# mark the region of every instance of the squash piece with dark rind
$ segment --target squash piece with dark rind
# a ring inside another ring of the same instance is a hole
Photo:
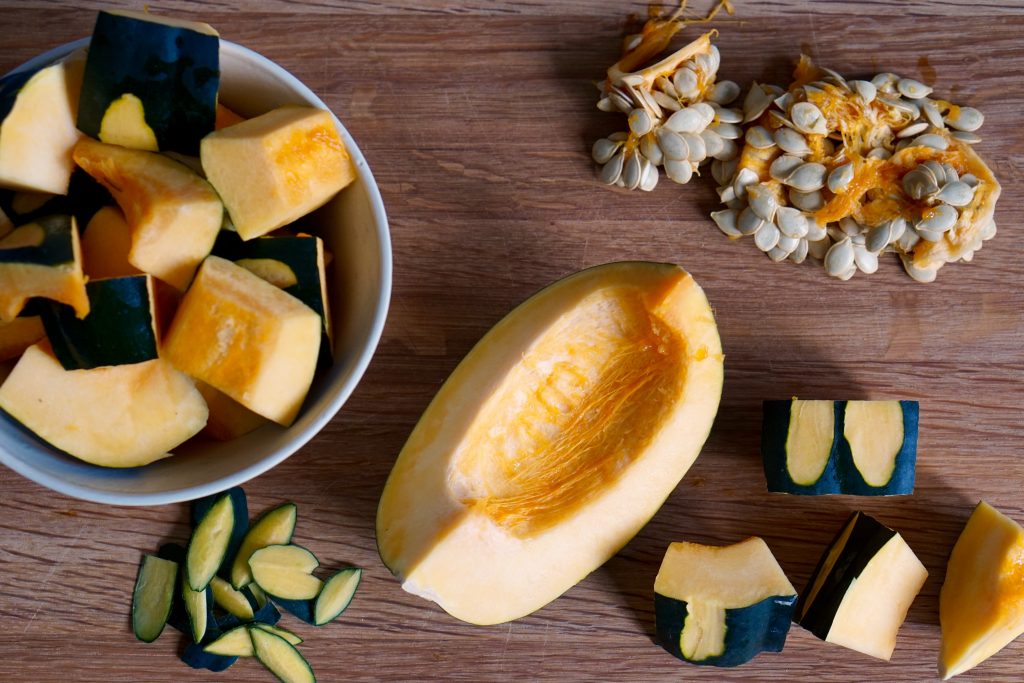
[[[658,639],[665,649],[678,658],[691,663],[727,667],[742,665],[761,652],[782,652],[790,625],[797,596],[795,590],[763,540],[753,537],[731,546],[717,547],[691,543],[674,543],[669,546],[655,582],[655,610]]]
[[[78,231],[75,219],[69,215],[50,215],[18,227],[0,239],[0,322],[9,322],[21,313],[29,299],[36,297],[44,298],[70,305],[80,319],[89,313],[89,301],[85,285]]]
[[[0,388],[0,407],[21,424],[54,446],[86,462],[106,467],[137,467],[171,455],[168,451],[195,435],[205,424],[207,413],[205,403],[188,378],[162,358],[139,363],[82,370],[65,370],[44,341],[26,350]]]
[[[383,560],[407,590],[437,603],[452,615],[474,624],[494,624],[524,616],[553,600],[617,552],[651,518],[695,460],[709,432],[721,392],[723,356],[712,311],[700,287],[682,268],[669,264],[623,262],[588,269],[548,287],[512,311],[473,348],[438,393],[406,443],[385,486],[377,514],[377,545]]]
[[[288,502],[267,511],[251,524],[235,554],[230,573],[230,579],[235,588],[241,589],[252,582],[252,575],[249,565],[249,559],[256,550],[272,545],[284,545],[290,543],[295,529],[297,518],[297,505]]]
[[[324,583],[311,574],[319,565],[317,558],[308,550],[300,546],[287,544],[265,546],[253,552],[248,561],[254,582],[260,586],[268,595],[287,600],[308,600],[317,597]]]
[[[115,278],[139,274],[143,272],[129,262],[129,256],[131,249],[131,230],[120,209],[114,206],[107,206],[100,209],[93,215],[81,237],[81,246],[83,258],[83,270],[90,279]]]
[[[163,155],[84,139],[76,145],[73,152],[75,161],[87,172],[109,190],[122,210],[131,229],[132,239],[129,262],[142,271],[153,275],[182,291],[187,288],[198,265],[210,253],[222,224],[223,206],[210,184],[186,166]]]
[[[349,606],[361,581],[362,569],[350,567],[338,571],[325,581],[314,605],[314,624],[320,626],[331,622],[343,613]]]
[[[268,670],[284,683],[315,683],[315,676],[309,664],[292,644],[277,634],[259,628],[255,628],[250,631],[255,656]]]
[[[194,591],[203,590],[208,586],[227,556],[235,520],[235,515],[232,496],[222,493],[200,519],[193,532],[188,546],[185,567],[189,585]]]
[[[939,659],[939,674],[945,680],[972,669],[996,653],[1024,632],[1024,528],[982,500],[976,507],[960,535],[951,553],[939,599],[939,616],[941,627],[941,645]]]
[[[220,74],[219,59],[219,38],[217,32],[205,23],[167,18],[134,11],[113,10],[99,12],[89,48],[77,117],[77,127],[90,136],[108,143],[151,150],[171,151],[196,155],[202,137],[214,130]]]
[[[178,563],[153,555],[146,554],[140,566],[133,595],[132,610],[132,625],[135,636],[140,640],[147,643],[155,641],[163,631],[171,612],[178,574]]]
[[[888,661],[895,647],[897,633],[911,604],[927,578],[928,572],[899,534],[863,513],[854,512],[822,556],[797,603],[795,621],[821,639]]]
[[[305,304],[246,270],[222,258],[211,256],[204,261],[192,286],[183,298],[166,339],[164,350],[168,359],[181,370],[221,391],[251,410],[284,426],[290,425],[296,417],[312,381],[317,362],[322,333],[321,317]]]

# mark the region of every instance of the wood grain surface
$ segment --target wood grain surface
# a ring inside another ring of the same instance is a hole
[[[1003,183],[998,235],[971,263],[947,266],[933,285],[914,284],[889,257],[874,276],[835,282],[811,265],[773,265],[748,242],[729,243],[706,217],[716,200],[709,178],[681,187],[663,181],[651,195],[610,190],[597,183],[588,148],[596,137],[620,129],[621,119],[595,110],[593,83],[614,60],[630,14],[643,16],[645,4],[609,0],[379,3],[354,0],[219,2],[149,2],[150,10],[204,19],[224,35],[279,62],[325,99],[357,139],[379,181],[391,222],[396,274],[390,316],[374,361],[353,397],[322,433],[289,460],[245,486],[255,513],[287,499],[301,507],[296,541],[313,549],[327,566],[353,562],[367,570],[352,608],[335,624],[316,630],[287,617],[321,681],[692,680],[920,681],[937,679],[938,596],[949,551],[975,503],[982,498],[1024,522],[1024,427],[1020,416],[1024,373],[1024,263],[1022,241],[1024,6],[1019,2],[809,2],[736,2],[737,15],[716,20],[723,74],[746,87],[752,79],[784,83],[801,49],[850,77],[890,70],[925,81],[954,101],[979,107],[987,116],[979,148]],[[404,440],[444,378],[485,331],[534,290],[583,267],[626,258],[679,262],[694,274],[713,302],[727,358],[724,394],[715,428],[699,460],[659,513],[621,553],[555,602],[527,618],[498,627],[468,627],[402,590],[375,554],[373,515],[383,483]],[[0,681],[269,681],[272,677],[252,660],[219,674],[191,670],[178,661],[178,636],[170,632],[149,647],[134,640],[128,622],[130,595],[140,554],[187,536],[187,506],[112,508],[65,498],[3,469],[0,482]],[[902,532],[931,573],[887,664],[820,641],[794,625],[785,649],[734,671],[685,666],[653,644],[652,584],[667,543],[685,539],[720,544],[763,535],[798,589],[848,512],[859,507]],[[810,398],[908,398],[922,402],[917,493],[901,498],[791,497],[766,493],[758,452],[761,399],[795,396]],[[44,50],[90,33],[98,2],[0,0],[0,74]],[[1024,641],[1018,641],[958,681],[1020,681]]]

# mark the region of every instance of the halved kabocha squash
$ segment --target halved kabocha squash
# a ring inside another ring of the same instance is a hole
[[[796,592],[764,541],[756,536],[728,546],[717,547],[685,542],[670,544],[655,582],[655,611],[658,640],[666,650],[678,658],[691,663],[727,667],[741,665],[761,652],[778,652],[783,649],[790,626],[797,597]]]
[[[918,403],[914,401],[849,401],[803,400],[795,398],[787,401],[765,400],[762,433],[762,458],[769,491],[810,495],[833,494],[873,495],[910,495],[914,489],[918,422]]]
[[[377,513],[377,542],[382,559],[408,591],[434,601],[455,617],[475,624],[495,624],[527,615],[559,596],[616,553],[652,517],[697,457],[717,411],[723,376],[723,356],[713,315],[703,291],[683,268],[669,264],[626,262],[594,267],[558,282],[535,295],[506,316],[473,349],[450,376],[420,420],[398,458],[385,487]]]
[[[90,313],[80,320],[70,308],[61,304],[48,302],[42,307],[41,315],[48,339],[55,354],[65,369],[72,370],[145,362],[158,357],[159,339],[157,305],[154,280],[146,274],[97,280],[85,284],[90,304]]]
[[[214,130],[219,82],[219,38],[217,32],[205,23],[167,18],[138,12],[116,10],[99,12],[89,48],[77,118],[78,128],[92,137],[111,144],[153,151],[171,151],[195,155],[202,137]]]
[[[921,589],[929,574],[900,534],[861,512],[854,512],[821,558],[797,604],[795,621],[819,638],[880,659],[888,661],[894,650],[898,631],[912,602]]]
[[[83,62],[77,53],[65,60],[38,70],[17,72],[0,79],[0,187],[4,187],[62,195],[67,193],[70,178],[75,166],[70,152],[81,135],[75,127],[75,118],[82,81]]]
[[[72,306],[78,318],[85,317],[89,311],[89,301],[86,291],[78,231],[75,219],[67,214],[44,217],[15,229],[0,239],[0,322],[10,322],[23,310],[29,299],[36,297],[45,298]]]
[[[84,461],[107,467],[132,467],[144,465],[169,455],[168,451],[197,433],[205,424],[207,413],[205,403],[188,378],[161,358],[134,364],[82,370],[65,370],[44,341],[27,349],[0,388],[0,407],[21,424],[54,446]]]
[[[254,412],[285,426],[290,425],[295,418],[313,379],[322,333],[321,317],[305,304],[243,268],[217,256],[210,256],[205,261],[177,310],[165,343],[166,356],[176,367],[226,394]]]
[[[188,167],[159,154],[83,139],[74,147],[74,159],[81,167],[109,190],[123,211],[132,233],[132,245],[129,254],[130,263],[144,272],[151,274],[182,291],[187,288],[199,263],[210,253],[222,224],[223,206],[212,187]]]
[[[262,115],[214,132],[202,140],[201,151],[202,168],[221,197],[239,235],[246,240],[266,234],[307,214],[325,203],[355,178],[354,168],[332,116],[328,111],[307,107],[288,106],[279,108]]]
[[[939,615],[941,627],[941,647],[939,659],[939,674],[945,680],[970,670],[996,653],[1024,632],[1024,528],[982,500],[976,507],[956,543],[949,559],[939,602]]]

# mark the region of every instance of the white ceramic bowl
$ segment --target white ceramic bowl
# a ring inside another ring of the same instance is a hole
[[[77,498],[118,505],[158,505],[194,499],[238,485],[276,466],[305,444],[337,413],[362,377],[382,333],[390,297],[392,269],[390,237],[384,208],[377,186],[362,153],[342,124],[335,120],[357,170],[357,180],[309,218],[334,256],[329,291],[333,316],[335,362],[330,371],[317,378],[296,421],[289,429],[270,424],[228,443],[204,443],[179,449],[174,456],[144,467],[124,470],[95,467],[73,458],[47,444],[4,415],[0,416],[0,463],[41,485]],[[328,108],[311,90],[277,64],[242,46],[222,40],[220,51],[222,77],[220,101],[243,116],[255,116],[287,103]],[[85,38],[44,53],[16,69],[32,69],[48,64],[89,43]]]

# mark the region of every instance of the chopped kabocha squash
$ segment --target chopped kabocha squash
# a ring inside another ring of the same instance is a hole
[[[29,299],[39,297],[63,303],[72,307],[79,318],[85,317],[89,311],[89,301],[86,291],[78,231],[75,219],[68,215],[55,215],[44,217],[14,229],[0,240],[0,322],[10,322],[22,311]]]
[[[723,375],[723,356],[713,315],[702,289],[681,267],[669,264],[623,262],[588,269],[549,286],[512,311],[481,340],[453,372],[421,418],[395,463],[380,500],[376,524],[378,549],[385,564],[399,577],[405,590],[433,601],[458,619],[481,625],[505,622],[531,613],[559,596],[616,553],[652,517],[695,460],[709,432],[718,407]]]
[[[84,171],[76,167],[70,178],[66,195],[58,195],[29,191],[6,189],[0,189],[0,238],[15,227],[49,215],[69,214],[75,217],[80,230],[84,234],[83,226],[87,226],[97,211],[103,207],[113,205],[114,201],[109,192]]]
[[[81,237],[81,244],[84,272],[90,279],[113,278],[141,274],[140,270],[129,262],[131,246],[131,230],[122,212],[118,207],[106,206],[97,211],[88,224]]]
[[[861,512],[854,512],[823,555],[797,603],[795,621],[819,638],[886,661],[891,658],[899,629],[913,600],[921,589],[928,575],[927,570],[898,533]]]
[[[210,184],[184,165],[159,154],[83,139],[74,148],[74,161],[110,191],[121,208],[131,229],[132,241],[128,262],[143,271],[153,275],[182,291],[187,288],[199,263],[210,253],[222,224],[223,206]]]
[[[70,152],[81,135],[75,127],[75,118],[82,79],[83,61],[73,54],[68,59],[35,71],[15,72],[0,79],[0,187],[63,195],[67,193],[70,178],[75,166]]]
[[[117,10],[99,12],[90,44],[77,116],[77,126],[84,133],[103,142],[152,151],[171,151],[196,155],[202,137],[214,130],[220,74],[219,61],[219,38],[217,32],[205,23],[172,19],[137,12]]]
[[[791,623],[797,594],[763,539],[753,537],[734,545],[719,547],[684,542],[670,544],[655,582],[655,612],[658,640],[668,652],[687,662],[727,667],[744,664],[762,651],[781,652]]]
[[[179,369],[226,394],[254,412],[285,426],[293,422],[310,387],[316,366],[322,332],[321,317],[302,302],[241,267],[217,256],[210,256],[203,263],[194,282],[183,298],[166,339],[165,350],[167,358]]]
[[[763,464],[769,491],[796,494],[907,495],[914,491],[919,407],[917,401],[849,401],[803,400],[795,398],[789,401],[768,400],[763,403],[762,450]]]
[[[306,234],[290,236],[267,236],[244,241],[234,232],[222,230],[213,249],[214,254],[232,261],[294,296],[318,313],[322,317],[324,334],[321,344],[319,364],[323,367],[329,367],[332,356],[332,331],[330,311],[328,302],[324,244],[321,238]]]
[[[65,370],[46,343],[39,343],[27,349],[0,388],[0,409],[44,440],[73,456],[96,465],[121,468],[141,466],[169,455],[168,451],[199,432],[205,423],[207,414],[205,403],[188,378],[161,358],[140,363],[83,370]]]
[[[216,111],[215,129],[218,130],[240,123],[246,119],[222,104],[218,103]]]
[[[201,380],[195,380],[196,386],[208,406],[209,414],[208,420],[203,433],[219,441],[228,441],[251,432],[268,423],[267,419],[243,406],[235,400]]]
[[[153,278],[147,274],[90,281],[86,286],[91,312],[82,320],[75,316],[73,309],[61,304],[47,302],[42,308],[41,315],[48,339],[57,358],[66,370],[89,369],[104,366],[145,362],[158,357],[159,338],[157,306]]]
[[[982,500],[976,507],[952,550],[939,598],[939,615],[941,627],[940,676],[945,680],[969,670],[991,657],[1024,632],[1024,528]]]
[[[204,138],[201,145],[202,165],[207,177],[219,194],[239,235],[246,240],[260,236],[295,220],[321,206],[355,178],[355,170],[329,111],[306,107],[280,107],[265,114],[217,131]]]
[[[27,317],[18,317],[8,322],[0,322],[0,362],[19,357],[27,348],[41,339],[45,334],[40,316],[29,316]]]

